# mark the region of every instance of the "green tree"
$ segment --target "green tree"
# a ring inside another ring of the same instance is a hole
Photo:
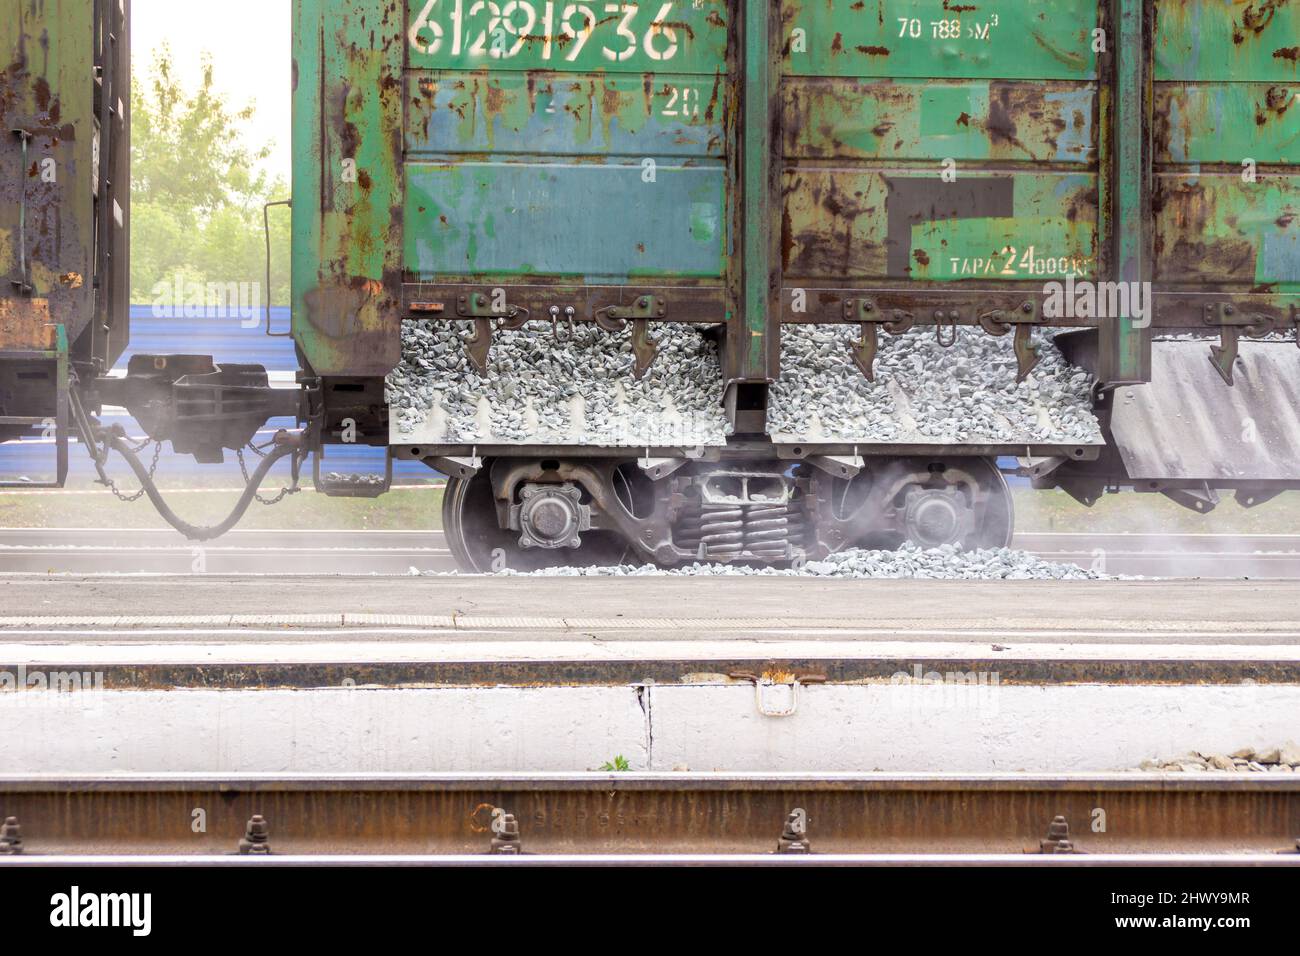
[[[269,146],[250,144],[248,126],[256,106],[233,107],[215,87],[213,63],[205,57],[199,88],[187,90],[175,75],[171,50],[166,45],[157,50],[147,78],[136,79],[132,92],[132,298],[135,303],[152,303],[159,283],[174,285],[178,277],[184,282],[265,284],[265,243],[262,208],[266,202],[288,198],[289,188],[281,179],[270,180],[259,166],[270,154]],[[289,217],[284,209],[271,211],[272,273],[271,304],[282,305],[289,303]]]

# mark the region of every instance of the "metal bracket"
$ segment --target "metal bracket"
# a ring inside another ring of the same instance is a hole
[[[747,672],[737,672],[729,675],[732,679],[751,681],[755,687],[757,709],[763,717],[786,717],[795,715],[798,708],[798,692],[801,685],[825,683],[827,679],[825,675],[790,675],[786,674],[774,675],[770,674],[758,675]],[[789,705],[785,707],[771,707],[767,704],[765,691],[776,686],[787,686],[791,688]]]
[[[875,381],[875,364],[879,349],[878,326],[883,325],[890,334],[902,334],[914,327],[916,319],[914,314],[899,309],[887,314],[878,309],[873,299],[845,299],[844,312],[846,321],[859,323],[861,327],[861,338],[853,344],[852,355],[855,365],[870,383]]]
[[[688,463],[689,459],[685,458],[650,458],[648,452],[646,456],[637,460],[638,467],[654,482],[670,476]]]
[[[1239,339],[1242,331],[1254,339],[1266,334],[1274,328],[1274,318],[1263,314],[1239,312],[1232,303],[1220,302],[1205,305],[1205,324],[1220,327],[1220,345],[1211,347],[1210,360],[1229,387],[1234,385],[1234,366],[1239,354]]]
[[[1213,512],[1220,502],[1220,497],[1215,490],[1206,483],[1198,488],[1165,488],[1160,492],[1166,497],[1184,507],[1202,514]]]
[[[504,299],[504,292],[491,294],[480,292],[459,295],[457,302],[457,316],[474,320],[474,334],[464,342],[470,360],[481,376],[487,376],[493,332],[498,329],[511,330],[520,328],[528,321],[530,314],[527,309],[504,302],[494,303],[493,298]]]
[[[979,316],[980,325],[988,334],[999,337],[1004,336],[1015,326],[1014,348],[1018,364],[1017,382],[1023,382],[1042,359],[1032,340],[1033,326],[1039,322],[1038,303],[1032,300],[1026,300],[1016,310],[994,309]]]
[[[819,469],[832,477],[846,480],[856,477],[865,467],[865,460],[855,452],[853,456],[826,455],[811,455],[804,459],[808,463]]]
[[[383,474],[350,474],[331,479],[327,476],[322,479],[321,468],[323,453],[323,449],[313,455],[313,485],[317,492],[331,498],[356,498],[373,499],[381,497],[391,490],[393,473],[393,456],[390,450],[385,453],[385,469]]]
[[[571,305],[566,307],[562,310],[558,305],[552,305],[548,311],[552,327],[552,335],[557,342],[562,341],[559,324],[562,318],[567,321],[569,331],[568,336],[570,340],[576,338],[576,309]]]
[[[600,314],[618,324],[616,330],[620,330],[629,321],[655,319],[663,319],[666,315],[667,308],[665,299],[655,296],[646,295],[640,297],[630,306],[611,306],[601,310]]]
[[[1245,509],[1255,508],[1275,499],[1283,493],[1284,489],[1278,488],[1274,489],[1258,490],[1240,488],[1235,492],[1234,497],[1239,506]]]
[[[1021,473],[1032,479],[1043,479],[1054,472],[1071,459],[1064,456],[1054,456],[1043,458],[1022,457],[1017,459]]]
[[[469,458],[457,457],[437,457],[430,459],[430,463],[438,471],[448,476],[463,479],[469,479],[475,476],[483,467],[483,459],[475,453]]]

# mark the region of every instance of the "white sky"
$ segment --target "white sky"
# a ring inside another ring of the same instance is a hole
[[[291,168],[291,0],[222,0],[218,4],[205,0],[132,0],[132,70],[139,79],[146,79],[152,66],[153,51],[164,43],[169,43],[180,80],[188,87],[196,87],[200,81],[202,53],[211,53],[215,86],[226,95],[231,106],[241,107],[253,101],[257,111],[249,130],[252,144],[268,143],[273,153],[265,167],[272,176],[280,175],[289,183]]]

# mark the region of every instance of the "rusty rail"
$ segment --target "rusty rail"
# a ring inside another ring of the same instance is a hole
[[[802,856],[813,862],[1034,862],[1028,855],[1076,863],[1194,861],[1225,863],[1300,864],[1300,774],[1122,774],[1049,777],[1012,776],[635,774],[466,776],[102,776],[71,779],[0,777],[0,861],[48,862],[71,857],[149,859],[167,863],[216,861],[235,856],[258,859],[372,862],[397,859],[471,863],[485,855],[527,857],[535,866],[560,857],[571,862],[652,856],[671,862]]]

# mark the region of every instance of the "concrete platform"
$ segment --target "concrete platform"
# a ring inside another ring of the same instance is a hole
[[[234,631],[251,640],[320,640],[322,634],[355,640],[560,641],[682,641],[754,639],[792,641],[1016,642],[1081,644],[1300,645],[1300,614],[1294,582],[1180,581],[1123,582],[847,581],[761,577],[735,578],[253,577],[171,576],[48,577],[17,575],[0,577],[0,642],[66,638],[66,631],[97,637],[188,642],[203,634],[227,640]]]
[[[1300,722],[1300,623],[1292,585],[1249,582],[852,582],[774,578],[682,579],[104,577],[76,578],[0,577],[0,717],[9,772],[585,772],[619,756],[638,770],[982,772],[1116,771],[1183,754],[1295,744]]]

